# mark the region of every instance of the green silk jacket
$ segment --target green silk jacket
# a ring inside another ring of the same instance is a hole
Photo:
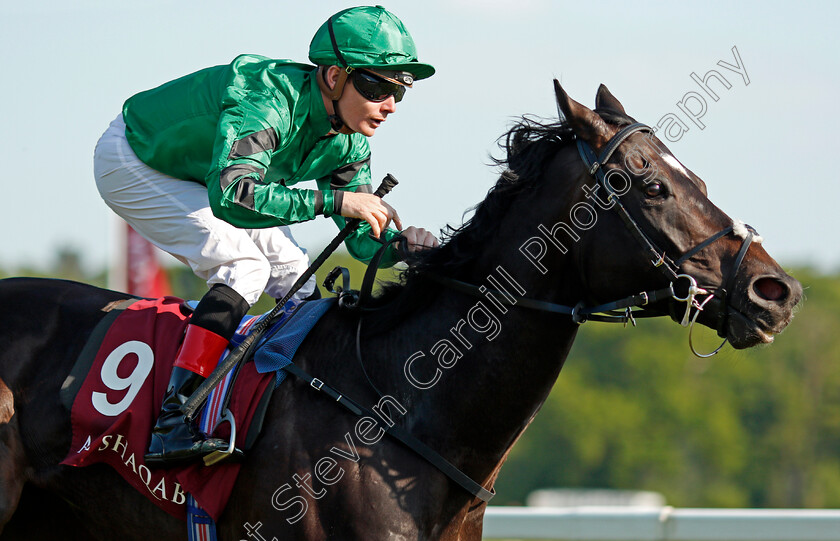
[[[211,209],[217,217],[241,228],[264,228],[310,220],[321,214],[332,217],[340,228],[346,223],[335,211],[338,190],[371,192],[370,151],[366,137],[358,133],[330,135],[330,124],[316,79],[317,71],[314,66],[250,55],[241,55],[228,65],[207,68],[130,97],[122,107],[128,142],[139,158],[149,166],[170,176],[207,185]],[[364,222],[344,243],[352,257],[368,262],[380,245],[368,237],[370,226]],[[293,188],[296,183],[315,179],[318,190]],[[382,266],[390,266],[397,260],[393,250],[383,258]],[[387,240],[399,233],[390,228],[382,236]]]

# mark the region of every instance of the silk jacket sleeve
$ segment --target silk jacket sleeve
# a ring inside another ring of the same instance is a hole
[[[312,219],[319,214],[331,215],[333,208],[332,192],[290,188],[284,185],[282,179],[267,179],[273,155],[284,146],[285,140],[289,135],[291,121],[288,108],[277,96],[258,98],[249,95],[247,99],[240,99],[225,108],[220,119],[213,152],[214,162],[206,179],[211,208],[216,216],[238,227],[257,228],[291,224]]]
[[[337,190],[354,192],[373,193],[373,188],[371,184],[370,162],[369,157],[367,159],[349,164],[334,171],[331,176],[318,179],[318,186],[324,192]],[[371,228],[367,222],[363,222],[345,241],[345,246],[352,257],[357,260],[367,264],[381,246],[381,244],[370,237]],[[400,260],[396,251],[392,246],[383,257],[380,263],[379,268],[387,268],[392,266]],[[389,240],[400,234],[396,229],[388,228],[382,234],[383,240]],[[338,214],[333,214],[332,219],[341,230],[346,225],[346,219]]]

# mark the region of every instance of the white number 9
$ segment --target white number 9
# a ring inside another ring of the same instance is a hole
[[[134,340],[122,344],[113,350],[104,361],[101,371],[102,382],[110,389],[117,391],[128,389],[122,400],[115,404],[108,401],[106,393],[98,392],[92,392],[92,403],[95,409],[103,415],[112,417],[120,414],[128,408],[140,390],[143,384],[150,374],[154,364],[154,355],[152,349],[146,343]],[[133,353],[138,358],[136,367],[128,377],[123,378],[116,373],[120,364],[126,356]]]

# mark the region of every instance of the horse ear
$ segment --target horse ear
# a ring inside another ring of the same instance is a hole
[[[616,111],[626,115],[626,113],[621,103],[613,96],[605,85],[601,84],[599,87],[596,97],[596,109],[604,108]]]
[[[554,84],[558,107],[577,136],[595,148],[601,148],[609,141],[608,127],[601,117],[588,108],[570,98],[563,89],[559,82],[555,79]]]

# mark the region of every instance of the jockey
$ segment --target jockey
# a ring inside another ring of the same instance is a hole
[[[347,217],[365,221],[345,242],[351,255],[362,262],[370,260],[379,246],[368,234],[389,240],[401,232],[387,227],[391,221],[402,230],[397,211],[372,193],[368,139],[387,118],[415,81],[435,74],[433,66],[418,61],[414,41],[400,20],[380,6],[351,8],[337,13],[321,26],[310,43],[309,58],[315,66],[251,55],[238,56],[231,64],[207,68],[131,97],[97,144],[94,163],[97,186],[105,202],[143,237],[191,267],[211,287],[195,309],[178,353],[145,460],[148,466],[168,466],[192,461],[228,445],[224,440],[203,438],[194,423],[188,423],[179,409],[214,368],[243,316],[264,292],[279,300],[309,265],[308,257],[295,241],[287,225],[325,216],[343,227]],[[421,228],[409,227],[402,232],[411,251],[438,245],[435,236]],[[318,298],[314,275],[296,294],[296,298]],[[383,258],[382,266],[391,266],[399,259],[395,250]],[[317,190],[292,187],[304,180],[316,180]]]

